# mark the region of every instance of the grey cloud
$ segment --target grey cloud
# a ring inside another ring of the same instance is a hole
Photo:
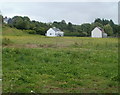
[[[117,15],[118,13],[117,4],[118,6],[117,2],[54,2],[48,3],[50,2],[45,3],[41,2],[34,2],[30,3],[26,2],[21,3],[15,2],[17,3],[3,3],[1,8],[0,8],[4,16],[5,15],[9,16],[20,15],[24,15],[28,16],[32,19],[33,19],[44,22],[52,22],[57,20],[58,21],[65,19],[68,23],[69,21],[75,24],[79,24],[87,22],[89,23],[94,21],[94,19],[100,17],[100,18],[111,19],[116,23],[117,23],[118,19]]]

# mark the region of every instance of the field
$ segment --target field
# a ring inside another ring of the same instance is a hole
[[[78,37],[46,37],[38,35],[30,35],[19,30],[5,27],[3,29],[3,47],[2,54],[3,80],[3,93],[11,92],[12,93],[18,92],[19,93],[118,93],[118,39],[116,38],[100,38]]]

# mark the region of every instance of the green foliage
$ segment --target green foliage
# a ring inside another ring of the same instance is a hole
[[[91,25],[91,29],[92,31],[95,27],[99,27],[103,28],[103,25],[101,23],[97,22],[93,23]]]
[[[68,31],[69,29],[72,33],[73,31],[73,26],[71,22],[69,22],[67,28],[68,26]]]
[[[31,34],[36,34],[36,31],[34,30],[22,30],[25,32]]]
[[[48,29],[45,29],[44,27],[40,27],[35,29],[36,30],[36,34],[38,34],[45,35],[45,34]]]
[[[112,27],[108,24],[104,26],[104,28],[105,32],[109,35],[107,36],[112,36],[113,35],[113,31]]]
[[[97,18],[97,20],[96,18],[94,22],[96,23],[97,22],[103,24],[102,20],[99,18]]]
[[[114,36],[117,36],[118,37],[120,33],[120,25],[114,25],[113,28],[113,32]]]
[[[64,20],[60,22],[55,22],[57,21],[53,22],[52,26],[54,26],[60,29],[65,32],[65,35],[68,36],[68,35],[71,36],[78,36],[78,35],[82,37],[82,36],[87,37],[85,36],[90,36],[91,35],[91,31],[96,27],[100,27],[103,28],[108,24],[110,24],[113,29],[113,31],[114,35],[112,34],[110,35],[114,36],[117,36],[119,32],[118,29],[119,29],[117,24],[116,26],[112,20],[108,21],[110,20],[106,20],[102,19],[102,20],[99,18],[95,20],[94,23],[90,24],[89,23],[85,23],[80,25],[73,25],[70,21],[67,25]],[[78,31],[79,33],[80,34],[77,33]]]
[[[65,31],[64,36],[80,36],[80,33],[78,32],[66,32]]]
[[[101,20],[100,18],[98,18],[94,21],[95,23],[97,22],[103,25],[104,27],[109,24],[112,28],[111,30],[113,29],[113,33],[110,34],[111,36],[117,36],[117,38],[120,30],[120,28],[119,28],[120,26],[116,24],[114,24],[114,22],[112,20],[106,20],[106,19],[103,19]],[[109,33],[108,34],[109,34]]]
[[[102,24],[103,26],[111,23],[112,24],[114,24],[112,20],[108,21],[110,20],[102,19],[102,20],[99,18],[97,18],[97,20],[96,18],[94,22],[97,23],[95,22]]]
[[[36,21],[29,21],[31,20],[27,17],[16,16],[12,18],[11,21],[9,21],[8,25],[12,27],[14,27],[18,29],[27,30],[28,33],[31,34],[39,34],[44,35],[46,31],[49,27],[47,24]]]
[[[82,35],[85,36],[90,36],[91,34],[91,25],[88,23],[84,23],[86,24],[82,24],[81,27]]]
[[[24,17],[16,16],[12,18],[12,24],[11,22],[12,26],[13,26],[19,29],[29,29],[29,22],[28,18]]]

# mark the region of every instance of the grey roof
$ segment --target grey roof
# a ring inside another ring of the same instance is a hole
[[[98,28],[103,32],[105,31],[100,27],[96,27]]]
[[[51,28],[56,32],[61,31],[61,30],[55,27]]]

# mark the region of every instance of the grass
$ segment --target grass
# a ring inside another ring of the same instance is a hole
[[[5,32],[2,32],[3,37],[4,35],[11,36],[16,36],[29,35],[27,33],[22,31],[23,30],[19,30],[15,28],[11,28],[3,25],[2,30],[3,31]]]
[[[22,36],[12,35],[4,35],[3,38],[9,39],[9,41],[13,43],[11,43],[3,46],[3,61],[3,94],[4,92],[21,93],[31,93],[32,90],[35,93],[118,93],[118,52],[118,39],[116,38],[102,38],[68,37],[47,37],[36,35],[24,35],[24,33],[20,35]]]

